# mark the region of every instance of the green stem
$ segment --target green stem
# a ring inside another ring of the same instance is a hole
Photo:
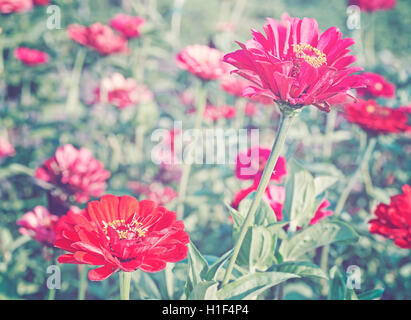
[[[86,51],[84,48],[80,48],[77,54],[75,62],[73,68],[70,81],[70,88],[67,99],[66,104],[66,110],[70,113],[76,113],[78,109],[79,93],[80,80],[81,74],[85,60],[86,56]]]
[[[119,273],[120,285],[120,299],[123,300],[129,300],[130,292],[130,287],[131,273],[129,272],[120,271]]]
[[[79,275],[79,279],[78,296],[77,300],[84,300],[86,295],[87,287],[87,278],[88,270],[87,265],[79,265],[78,269]]]
[[[165,274],[165,279],[167,291],[168,296],[171,301],[173,299],[174,291],[174,281],[173,270],[174,264],[170,263],[168,263],[165,268],[164,270]]]
[[[342,211],[354,185],[358,178],[359,174],[368,163],[377,141],[375,137],[373,137],[368,140],[367,146],[361,156],[360,163],[353,175],[351,177],[347,185],[343,191],[334,211],[334,216],[338,216]],[[321,269],[326,273],[328,269],[328,259],[329,255],[330,245],[327,245],[322,248],[320,264]],[[326,291],[325,282],[324,283],[323,289],[323,294],[326,295]]]
[[[229,280],[243,241],[246,234],[254,218],[254,216],[258,208],[263,195],[267,187],[283,146],[285,142],[287,133],[292,123],[292,121],[297,113],[295,112],[287,113],[283,111],[280,122],[275,141],[273,145],[271,153],[265,167],[254,198],[252,202],[235,244],[233,253],[226,271],[223,281],[223,286],[228,283]]]
[[[191,171],[192,161],[187,162],[189,163],[184,163],[182,174],[179,187],[179,192],[177,212],[179,216],[179,219],[182,219],[184,215],[184,205],[190,173]],[[203,82],[199,87],[197,91],[196,98],[196,103],[197,109],[195,122],[194,127],[194,133],[197,134],[197,131],[201,129],[204,111],[205,110],[207,95],[207,91]],[[197,143],[193,143],[194,147]],[[194,148],[190,151],[194,152]],[[186,161],[183,159],[184,162]]]

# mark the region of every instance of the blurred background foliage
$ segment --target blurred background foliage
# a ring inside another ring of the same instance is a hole
[[[187,44],[209,44],[225,52],[237,49],[234,40],[243,42],[250,38],[250,28],[262,29],[265,17],[280,18],[285,11],[292,16],[316,18],[322,30],[338,25],[345,37],[354,37],[357,41],[354,51],[360,58],[358,63],[368,71],[378,72],[397,85],[397,99],[380,102],[394,107],[410,103],[410,46],[411,6],[408,0],[399,0],[394,10],[361,15],[361,30],[347,30],[346,0],[304,0],[247,0],[152,0],[128,1],[112,0],[86,1],[57,0],[52,2],[61,8],[61,30],[50,30],[46,28],[47,7],[36,7],[30,12],[22,14],[0,15],[0,27],[4,30],[0,37],[0,90],[0,130],[6,132],[16,149],[16,156],[1,160],[0,172],[0,298],[46,298],[48,291],[45,286],[46,268],[51,262],[45,260],[43,247],[19,235],[16,220],[37,205],[47,205],[46,192],[34,183],[31,177],[35,169],[60,146],[67,143],[90,149],[112,174],[106,193],[136,195],[126,186],[129,181],[150,182],[160,169],[149,160],[154,143],[149,137],[156,128],[171,128],[173,119],[184,119],[183,128],[191,128],[194,118],[186,115],[178,95],[186,89],[196,85],[196,79],[176,69],[175,54]],[[384,288],[384,299],[411,299],[411,262],[409,251],[397,248],[389,241],[369,234],[367,224],[377,203],[399,192],[401,186],[411,180],[411,142],[409,137],[380,137],[369,166],[376,193],[372,198],[359,180],[341,216],[352,224],[361,237],[357,245],[330,247],[330,263],[346,270],[349,265],[358,265],[362,271],[363,289]],[[356,169],[356,156],[364,146],[363,132],[346,123],[335,110],[328,116],[312,108],[304,110],[292,130],[284,153],[288,157],[292,154],[314,174],[324,172],[335,175],[339,180],[328,192],[327,197],[334,208],[348,176]],[[185,221],[191,239],[204,255],[219,256],[232,247],[232,226],[226,206],[240,188],[245,186],[234,177],[234,164],[195,166],[190,179]],[[73,23],[88,25],[95,22],[106,23],[119,11],[147,18],[141,38],[130,41],[132,53],[128,56],[117,55],[105,57],[77,45],[67,37],[66,26]],[[127,77],[133,77],[153,91],[155,99],[152,103],[120,111],[111,106],[89,106],[93,91],[101,79],[117,70]],[[260,127],[261,145],[270,147],[278,124],[278,114],[271,108],[261,108],[260,113],[248,121],[249,127]],[[144,283],[145,292],[133,287],[132,293],[141,298],[170,298],[163,287],[164,273],[152,275],[136,272],[135,283]],[[290,280],[285,287],[284,299],[313,299],[321,297],[321,285],[305,280]],[[50,63],[29,69],[13,58],[13,49],[23,45],[45,51],[50,55]],[[76,299],[78,266],[63,265],[62,288],[57,294],[57,298]],[[99,283],[88,283],[87,298],[111,298],[117,294],[117,278]],[[375,63],[371,65],[362,45],[370,24],[374,24]],[[209,83],[209,100],[216,103],[233,103],[233,98],[222,92],[217,83]],[[236,27],[234,31],[222,32],[217,30],[217,23],[231,21]],[[176,281],[184,282],[184,262],[175,266]],[[85,54],[83,70],[78,79],[74,65]],[[327,119],[331,115],[337,123],[331,134],[327,130]],[[223,120],[217,126],[234,126],[234,120]],[[319,252],[312,252],[312,258],[319,264]],[[175,182],[170,185],[176,189],[179,185]]]

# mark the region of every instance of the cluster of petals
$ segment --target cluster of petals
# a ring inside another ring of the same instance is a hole
[[[159,206],[155,202],[148,200],[139,201],[133,197],[123,196],[105,195],[98,201],[88,203],[86,212],[78,214],[73,214],[65,220],[65,224],[60,228],[54,246],[69,252],[60,256],[57,260],[61,263],[86,264],[99,267],[89,271],[88,278],[93,281],[100,281],[106,279],[115,272],[119,270],[127,272],[132,272],[138,269],[148,272],[156,272],[165,268],[167,262],[173,263],[186,259],[188,248],[189,236],[184,230],[184,222],[176,220],[176,213]]]
[[[110,176],[110,172],[104,169],[103,163],[93,157],[91,151],[85,148],[76,149],[70,143],[56,149],[55,155],[45,161],[43,165],[38,168],[35,173],[37,178],[53,184],[68,195],[73,195],[77,202],[87,202],[91,197],[98,197],[105,191],[106,185],[106,181]]]
[[[23,13],[28,11],[32,9],[33,7],[33,1],[31,0],[0,0],[0,13],[2,14],[19,13]]]
[[[34,66],[44,64],[48,62],[49,58],[48,54],[42,51],[36,49],[32,49],[24,47],[20,47],[14,50],[14,57],[19,60],[23,63],[28,66]]]
[[[110,20],[110,26],[119,32],[126,38],[135,38],[140,36],[140,32],[141,26],[145,23],[145,19],[136,16],[132,16],[120,13]]]
[[[396,4],[396,0],[350,0],[348,1],[349,5],[357,5],[361,10],[362,11],[367,12],[371,12],[383,10],[389,10],[394,8]]]
[[[344,116],[348,121],[357,125],[370,134],[374,135],[383,134],[396,134],[411,131],[411,124],[410,120],[411,114],[410,109],[406,107],[393,108],[385,106],[381,106],[374,100],[358,100],[358,101],[344,106]]]
[[[209,120],[213,122],[215,122],[220,119],[230,119],[235,118],[236,114],[236,108],[232,106],[224,105],[220,106],[208,105],[205,108],[204,113],[203,115],[204,119]]]
[[[95,102],[107,102],[121,109],[131,106],[134,106],[140,103],[145,103],[153,100],[153,93],[144,85],[136,83],[138,82],[133,78],[125,78],[121,73],[114,73],[113,75],[102,80],[100,87],[96,88],[94,92],[95,96]]]
[[[118,53],[129,53],[128,41],[124,36],[116,33],[113,29],[108,26],[98,22],[88,26],[84,26],[77,24],[72,24],[68,26],[67,31],[69,37],[73,40],[80,44],[88,47],[97,51],[103,55],[108,55]]]
[[[383,76],[375,73],[370,72],[366,72],[361,75],[363,76],[365,87],[356,89],[358,97],[365,99],[376,98],[393,98],[395,94],[395,86],[384,78]]]
[[[191,45],[184,48],[183,50],[179,52],[176,59],[178,67],[191,73],[203,80],[214,80],[218,79],[224,75],[228,71],[228,67],[223,61],[223,53],[216,49],[203,45]]]
[[[381,235],[394,241],[394,244],[401,248],[407,249],[411,249],[411,187],[405,184],[402,188],[402,193],[392,196],[389,204],[380,203],[375,210],[375,214],[376,218],[369,221],[369,229],[371,233]]]
[[[7,157],[9,157],[15,155],[15,149],[14,147],[7,139],[0,137],[0,159]]]
[[[59,217],[50,213],[46,207],[42,206],[36,206],[33,210],[26,213],[17,221],[17,225],[20,226],[19,231],[21,234],[26,235],[31,237],[35,240],[45,245],[52,246],[55,240],[56,236],[56,229],[59,219]]]
[[[354,73],[363,69],[359,67],[350,66],[356,59],[348,49],[355,41],[350,38],[342,38],[342,34],[337,27],[331,27],[321,34],[316,19],[306,19],[292,18],[287,14],[283,14],[281,21],[268,18],[264,28],[266,36],[256,30],[252,30],[253,37],[244,44],[239,43],[241,49],[226,55],[223,60],[237,68],[234,72],[253,83],[242,93],[248,96],[262,96],[283,104],[298,108],[307,105],[313,105],[324,111],[330,111],[329,99],[338,94],[344,94],[350,89],[362,86],[362,78]]]
[[[132,191],[140,196],[144,196],[146,199],[151,200],[160,205],[165,205],[177,198],[178,194],[174,189],[168,186],[163,185],[163,184],[158,182],[154,182],[150,184],[146,184],[135,181],[129,181],[128,186]]]

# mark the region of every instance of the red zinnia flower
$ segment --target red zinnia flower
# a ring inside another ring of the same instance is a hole
[[[46,207],[40,206],[36,206],[33,210],[24,214],[22,218],[17,221],[17,225],[21,227],[19,231],[21,234],[30,236],[35,240],[43,244],[47,245],[52,246],[55,240],[56,236],[56,228],[59,217],[50,213]]]
[[[33,66],[47,63],[49,58],[48,54],[42,51],[34,49],[30,49],[25,47],[21,47],[16,49],[15,48],[14,54],[15,58],[19,60],[23,63],[28,66]]]
[[[15,13],[22,13],[31,10],[33,6],[32,0],[0,0],[0,13],[4,14]]]
[[[365,98],[365,99],[382,97],[386,98],[390,98],[394,97],[395,93],[395,85],[389,82],[382,76],[376,73],[366,72],[361,75],[364,80],[365,88],[360,88],[356,89],[357,93],[360,98]]]
[[[372,12],[380,10],[389,10],[395,7],[396,3],[396,0],[350,0],[348,1],[349,5],[356,5],[360,7],[361,11],[370,12]]]
[[[95,23],[87,27],[76,24],[69,25],[67,29],[68,35],[71,39],[83,45],[98,51],[101,55],[107,55],[117,53],[129,53],[129,50],[127,40],[122,36],[118,35],[108,26],[104,25],[100,23]]]
[[[245,180],[253,180],[259,182],[260,180],[271,151],[270,149],[263,148],[256,146],[248,149],[247,153],[239,153],[237,157],[235,173],[238,179]],[[283,176],[287,174],[286,165],[286,161],[284,157],[280,156],[273,171],[272,175],[270,180],[273,180],[279,182]]]
[[[248,96],[263,96],[282,103],[298,108],[307,105],[314,105],[322,110],[329,111],[330,106],[327,100],[339,93],[345,93],[352,88],[359,87],[362,81],[360,77],[351,74],[363,69],[359,67],[349,67],[357,58],[349,53],[348,47],[354,44],[354,40],[349,38],[342,39],[342,35],[337,27],[332,27],[320,34],[316,20],[306,18],[302,19],[289,17],[288,14],[283,14],[281,22],[268,18],[264,29],[267,39],[259,31],[252,30],[253,38],[245,44],[239,43],[241,49],[225,55],[224,60],[237,68],[234,72],[254,83],[243,93]]]
[[[129,38],[134,38],[139,36],[140,35],[140,31],[139,30],[142,24],[144,24],[145,20],[145,19],[139,17],[126,15],[127,14],[117,14],[115,17],[110,20],[110,26],[120,32],[124,37]]]
[[[58,233],[55,246],[70,252],[59,257],[58,262],[63,263],[98,265],[102,266],[89,272],[89,280],[100,281],[105,279],[119,269],[128,272],[132,272],[138,269],[148,272],[156,272],[165,268],[167,262],[175,263],[186,258],[188,249],[189,236],[184,230],[184,225],[182,221],[176,221],[176,213],[169,211],[165,208],[157,206],[155,202],[148,200],[139,201],[133,197],[127,196],[118,197],[111,195],[105,195],[98,201],[89,202],[85,215],[75,215],[75,220]]]
[[[44,6],[49,4],[50,2],[50,0],[33,0],[34,5],[39,6]]]
[[[372,100],[360,100],[355,103],[345,105],[344,110],[345,119],[357,125],[370,134],[376,135],[377,134],[385,134],[406,132],[411,130],[411,126],[409,123],[410,112],[405,108],[392,108],[378,105],[376,101]]]
[[[139,85],[135,79],[131,78],[125,78],[122,74],[118,73],[114,73],[111,77],[103,79],[100,87],[96,88],[94,92],[96,98],[96,102],[108,102],[116,106],[120,109],[135,105],[142,103],[148,102],[153,100],[153,95],[151,91],[144,85]]]
[[[11,156],[15,155],[15,151],[14,147],[9,141],[5,139],[0,137],[0,159]]]
[[[104,169],[103,163],[93,158],[91,151],[85,148],[75,149],[72,145],[68,144],[58,148],[54,156],[45,161],[43,165],[36,170],[36,177],[53,184],[60,188],[69,195],[74,195],[76,202],[87,202],[91,196],[96,197],[100,196],[104,191],[106,187],[106,181],[110,176],[110,172]]]
[[[227,72],[227,67],[222,60],[223,54],[217,49],[202,45],[191,45],[183,49],[177,56],[177,65],[181,68],[188,71],[198,77],[204,80],[214,80],[219,78]]]
[[[371,219],[369,229],[371,233],[378,234],[393,240],[395,245],[401,248],[411,249],[411,187],[405,184],[402,188],[402,193],[392,197],[389,205],[382,203],[378,205],[375,211],[376,219]]]

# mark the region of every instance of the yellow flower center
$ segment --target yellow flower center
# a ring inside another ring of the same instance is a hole
[[[144,237],[146,233],[147,230],[143,230],[146,228],[142,228],[143,224],[134,220],[133,219],[131,223],[126,224],[124,219],[117,219],[119,220],[114,220],[108,223],[107,224],[104,220],[102,222],[104,226],[103,230],[107,236],[107,231],[108,227],[110,227],[115,230],[118,234],[120,239],[127,239],[130,237],[128,236],[138,235],[138,237]]]
[[[377,91],[379,91],[383,89],[383,85],[380,83],[376,83],[375,86],[374,86]]]
[[[375,111],[375,107],[373,105],[369,105],[366,107],[366,111],[369,113],[373,113]]]
[[[302,59],[314,67],[317,68],[327,63],[327,59],[325,54],[321,51],[318,49],[307,44],[294,44],[293,46],[293,50],[296,55],[297,58],[301,58]]]

